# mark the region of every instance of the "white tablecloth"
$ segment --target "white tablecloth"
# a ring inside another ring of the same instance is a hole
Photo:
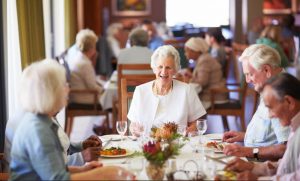
[[[182,169],[189,171],[197,171],[196,165],[192,162],[195,161],[197,164],[198,170],[203,171],[206,175],[206,179],[210,180],[214,178],[214,174],[216,170],[222,170],[225,165],[215,161],[205,158],[204,155],[209,155],[216,158],[220,158],[223,157],[222,160],[227,161],[234,157],[227,157],[222,153],[215,153],[214,150],[208,148],[204,146],[199,144],[199,137],[197,136],[191,138],[185,145],[181,150],[179,155],[174,158],[176,165],[177,170]],[[122,141],[112,141],[104,148],[108,148],[112,146],[119,146],[128,150],[131,152],[137,151],[141,151],[141,148],[139,146],[139,142],[128,138],[126,138]],[[124,168],[129,169],[129,163],[132,157],[128,156],[129,157],[115,158],[109,158],[101,157],[100,160],[104,165],[116,165],[124,167]],[[209,135],[204,135],[204,142],[211,141],[221,138],[223,134],[211,134]],[[120,135],[106,135],[101,137],[103,144],[111,137],[115,140],[120,140],[116,139]],[[146,173],[144,168],[143,170],[139,175],[137,179],[140,180],[148,180]],[[192,151],[192,147],[197,147],[199,151],[197,153]],[[188,161],[189,161],[185,167],[184,168],[184,164]],[[167,178],[165,176],[164,180]],[[189,160],[194,160],[190,161]]]

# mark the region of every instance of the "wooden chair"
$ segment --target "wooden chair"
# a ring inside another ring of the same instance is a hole
[[[109,132],[110,128],[109,124],[109,120],[108,111],[103,110],[100,104],[99,103],[98,92],[95,90],[88,89],[82,90],[77,90],[71,89],[69,95],[74,94],[89,94],[93,95],[95,101],[91,104],[87,104],[73,103],[69,102],[65,109],[65,132],[69,137],[72,130],[73,122],[74,117],[81,116],[95,116],[104,115],[105,117],[105,121],[104,123],[106,127],[106,131]]]
[[[9,173],[8,172],[4,172],[3,167],[4,169],[4,162],[3,164],[4,160],[4,153],[0,153],[0,165],[1,163],[0,167],[1,165],[0,169],[1,167],[0,177],[0,181],[5,181],[9,179]]]
[[[142,75],[141,76],[133,78],[122,78],[121,81],[121,87],[120,85],[121,94],[120,98],[121,102],[121,107],[122,109],[118,111],[120,112],[121,118],[122,121],[127,120],[127,114],[128,112],[135,87],[142,84],[150,81],[154,79],[153,78]]]
[[[239,83],[231,83],[227,85],[229,86],[233,86],[238,87],[233,89],[228,88],[218,89],[211,89],[211,100],[212,104],[211,108],[207,110],[207,113],[213,115],[221,115],[223,123],[225,130],[229,130],[229,128],[227,120],[227,116],[233,116],[238,117],[240,118],[241,126],[242,130],[245,131],[246,129],[245,116],[246,100],[247,96],[251,95],[253,96],[253,100],[252,115],[254,114],[258,100],[258,95],[256,91],[249,87],[245,81],[241,68],[239,68],[239,64],[238,59],[239,56],[243,50],[235,48],[234,48],[232,52],[232,59],[234,60],[236,75],[237,76],[241,78],[235,78],[238,79]],[[238,93],[237,98],[229,98],[229,102],[227,103],[221,104],[217,104],[213,103],[215,102],[214,98],[216,94],[220,94],[221,93]]]
[[[112,128],[113,126],[113,132],[116,132],[115,124],[117,119],[121,120],[121,114],[119,113],[122,108],[120,97],[121,97],[121,89],[120,91],[121,84],[121,80],[122,78],[129,79],[134,79],[140,77],[142,77],[148,79],[149,81],[155,79],[155,75],[153,73],[145,74],[124,74],[124,71],[152,71],[150,64],[118,64],[117,69],[117,73],[118,91],[118,97],[119,99],[114,101],[113,106],[113,111],[112,109],[113,115],[113,123]]]
[[[93,96],[95,101],[91,104],[87,104],[73,103],[69,102],[65,109],[65,132],[69,137],[72,130],[73,122],[74,117],[81,116],[96,116],[103,115],[105,116],[105,120],[104,124],[106,124],[106,131],[109,132],[109,121],[108,112],[103,110],[100,104],[99,105],[98,92],[95,90],[87,89],[81,90],[77,90],[71,89],[69,95],[76,94],[89,94]],[[65,58],[68,53],[68,49],[67,49],[60,55],[56,57],[56,59],[59,63],[65,67],[67,80],[69,81],[70,77],[70,72],[68,64]]]
[[[245,88],[240,88],[234,89],[222,88],[224,89],[217,88],[219,89],[211,89],[211,103],[212,103],[211,107],[207,110],[207,114],[214,115],[221,115],[222,117],[223,125],[225,130],[229,130],[229,128],[227,120],[227,116],[236,116],[240,117],[241,125],[243,131],[245,131],[246,126],[245,123],[244,118],[245,110],[246,90]],[[233,92],[238,93],[238,97],[241,97],[241,99],[229,99],[229,102],[222,104],[217,104],[213,103],[215,102],[214,98],[216,94],[221,93],[235,93]]]

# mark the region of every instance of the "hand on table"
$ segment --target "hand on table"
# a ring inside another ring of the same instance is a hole
[[[239,158],[236,158],[232,160],[228,162],[229,163],[225,166],[224,170],[232,171],[236,172],[251,171],[253,168],[254,167],[254,163],[248,162],[243,160]]]
[[[250,171],[244,171],[244,172],[237,174],[237,180],[252,180],[250,181],[258,180],[258,176],[257,176]]]
[[[251,157],[252,155],[252,148],[248,147],[246,147],[236,144],[228,144],[227,146],[226,144],[223,150],[223,153],[226,155],[232,156],[243,157]]]
[[[96,161],[97,161],[100,155],[101,147],[90,147],[86,149],[81,152],[82,155],[85,162]]]
[[[243,132],[231,131],[227,131],[229,132],[225,132],[223,136],[223,141],[226,142],[231,143],[238,142],[242,142],[244,139],[245,133]]]
[[[82,171],[86,171],[91,170],[98,167],[102,167],[103,165],[103,164],[97,161],[92,161],[87,163],[83,166],[82,167]]]
[[[91,136],[84,141],[83,141],[82,145],[83,149],[85,149],[89,147],[101,147],[102,145],[102,141],[97,137],[99,136],[93,135]]]

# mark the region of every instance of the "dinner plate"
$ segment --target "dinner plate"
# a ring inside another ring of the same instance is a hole
[[[221,133],[217,133],[213,134],[206,134],[205,137],[206,138],[210,140],[217,140],[215,141],[219,140],[222,140],[223,136],[223,134]]]
[[[135,152],[131,150],[127,150],[126,148],[126,154],[120,155],[101,155],[101,157],[108,158],[117,158],[126,157],[131,155]]]
[[[108,140],[112,139],[112,141],[121,141],[121,135],[116,134],[112,134],[110,135],[106,135],[100,136],[100,139],[105,142],[105,141],[109,141]],[[123,140],[125,137],[124,135]]]
[[[121,141],[121,135],[116,134],[112,134],[110,135],[106,135],[100,136],[100,139],[104,142],[105,142],[111,139],[111,141]],[[123,136],[123,140],[128,139],[132,141],[136,141],[137,139],[137,137],[131,136]]]

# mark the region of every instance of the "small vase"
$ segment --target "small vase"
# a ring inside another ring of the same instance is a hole
[[[166,168],[165,164],[161,165],[152,164],[151,162],[148,162],[148,165],[146,167],[146,172],[149,179],[154,180],[163,180],[165,173],[165,168]]]

